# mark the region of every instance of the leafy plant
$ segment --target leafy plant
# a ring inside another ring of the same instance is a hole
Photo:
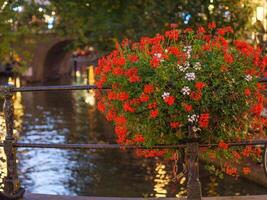
[[[166,31],[164,35],[157,34],[154,38],[142,37],[138,43],[125,40],[110,54],[100,59],[96,70],[97,76],[97,87],[112,87],[106,92],[101,92],[97,95],[99,99],[98,104],[98,109],[103,112],[108,120],[114,122],[118,144],[143,144],[149,147],[158,144],[173,144],[188,137],[188,127],[192,127],[193,131],[203,143],[219,143],[219,147],[224,153],[218,152],[218,156],[230,159],[237,155],[228,150],[228,144],[224,141],[234,141],[253,137],[256,129],[259,133],[264,133],[264,125],[266,121],[261,115],[265,99],[261,92],[265,89],[264,85],[258,83],[264,72],[267,62],[267,57],[261,57],[261,49],[255,49],[244,41],[236,40],[231,45],[224,36],[232,34],[232,28],[228,27],[216,29],[216,23],[210,23],[207,30],[200,26],[195,32],[191,29],[178,30],[175,24],[172,24],[172,30]],[[166,151],[155,150],[151,151],[144,151],[138,150],[139,155],[152,156],[165,155]],[[255,151],[251,147],[250,152]]]

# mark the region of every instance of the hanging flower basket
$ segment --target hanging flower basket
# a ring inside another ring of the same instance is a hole
[[[224,141],[233,141],[250,138],[253,136],[255,130],[262,133],[265,120],[261,116],[265,99],[262,93],[265,87],[258,82],[263,75],[267,62],[267,57],[261,57],[261,50],[257,49],[243,41],[235,40],[231,43],[224,37],[234,32],[230,27],[215,29],[215,24],[211,23],[206,30],[200,26],[196,32],[190,29],[180,31],[174,28],[163,35],[157,34],[154,38],[144,37],[139,42],[135,43],[125,40],[110,54],[100,59],[96,70],[97,78],[97,87],[111,87],[109,91],[101,91],[97,94],[98,100],[98,109],[103,112],[108,120],[114,122],[118,144],[142,144],[148,146],[159,144],[175,144],[179,141],[188,137],[188,126],[191,126],[194,133],[204,143],[220,143],[219,147],[224,148]],[[164,151],[150,151],[147,156],[164,155]]]

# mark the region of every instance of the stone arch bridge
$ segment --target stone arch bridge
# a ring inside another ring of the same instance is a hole
[[[54,34],[41,34],[33,38],[26,38],[22,45],[18,47],[19,51],[17,52],[27,52],[30,56],[26,59],[27,61],[28,70],[22,75],[27,81],[32,82],[43,82],[48,80],[52,80],[69,75],[70,75],[73,67],[72,53],[72,49],[70,47],[74,39],[66,37],[61,37]],[[87,65],[91,63],[95,65],[96,59],[89,59]]]

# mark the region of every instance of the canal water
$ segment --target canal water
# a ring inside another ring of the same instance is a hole
[[[28,192],[39,193],[70,195],[99,196],[144,197],[152,196],[153,197],[172,197],[185,195],[186,182],[184,178],[177,182],[172,180],[172,163],[163,161],[159,159],[153,159],[137,158],[131,151],[111,150],[92,150],[88,151],[76,150],[40,149],[32,149],[20,148],[18,151],[18,161],[19,175],[22,185]],[[20,142],[41,143],[114,143],[113,128],[96,109],[94,96],[92,91],[69,91],[67,92],[31,92],[22,94],[18,93],[15,98],[15,106],[16,128],[15,132],[18,136]],[[221,180],[208,173],[202,165],[200,174],[204,196],[229,195],[267,194],[267,189],[244,179],[236,179],[226,176],[225,180]],[[1,172],[5,173],[6,169],[4,164],[0,162]],[[4,127],[2,111],[1,114],[0,123],[2,130]],[[54,83],[47,83],[44,85],[53,84],[62,84],[67,82],[58,82]]]

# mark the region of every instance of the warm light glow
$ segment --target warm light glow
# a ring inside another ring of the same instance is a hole
[[[179,183],[181,187],[180,190],[176,195],[177,199],[178,198],[186,196],[187,191],[186,190],[186,177],[184,176],[180,179]]]
[[[80,71],[76,71],[76,77],[81,77],[81,75]]]
[[[261,21],[265,20],[264,19],[264,8],[262,7],[257,7],[256,10],[256,18]]]
[[[8,1],[5,1],[1,7],[1,11],[4,10],[8,3]]]
[[[213,4],[211,4],[208,6],[208,10],[211,12],[209,13],[213,13],[214,8],[215,8]]]
[[[88,75],[89,79],[88,83],[89,81],[89,85],[94,85],[95,83],[95,79],[94,66],[92,65],[90,66],[89,67],[88,73],[90,73]]]
[[[85,98],[85,102],[89,104],[91,106],[95,106],[96,102],[95,97],[95,92],[93,90],[89,90]]]
[[[19,92],[15,94],[13,98],[14,108],[14,136],[18,138],[21,131],[20,131],[22,127],[22,118],[24,114],[24,108],[22,104],[22,94]],[[4,113],[2,112],[0,112],[0,134],[0,141],[3,141],[6,135],[6,126],[5,122]],[[7,174],[7,167],[5,162],[1,162],[0,160],[0,188],[3,188],[3,180]],[[14,85],[16,82],[16,86],[19,87],[20,87],[20,80],[19,78],[13,79],[11,77],[8,79],[8,83]],[[6,156],[4,152],[3,148],[0,148],[0,158],[2,159],[6,159]]]
[[[155,172],[156,176],[154,180],[155,183],[154,188],[155,193],[156,191],[155,197],[166,197],[168,192],[167,193],[166,187],[170,182],[171,179],[170,178],[168,174],[167,175],[166,167],[165,165],[161,163],[157,163],[156,165]]]
[[[15,85],[15,79],[14,81],[12,77],[9,77],[8,80],[8,84],[11,85]]]
[[[4,178],[7,174],[7,167],[5,162],[0,161],[0,188],[1,190],[0,189],[1,192],[4,185],[4,181],[3,183]],[[0,130],[2,134],[0,134],[0,140],[3,141],[6,135],[6,129],[4,116],[2,111],[0,114]],[[4,149],[2,148],[0,148],[0,158],[6,160],[6,156],[4,152]]]
[[[216,177],[211,176],[210,179],[210,180],[207,186],[208,196],[218,196],[217,190],[218,188],[218,184],[216,180]]]
[[[15,80],[15,83],[16,87],[21,87],[21,85],[20,78],[18,76]]]

